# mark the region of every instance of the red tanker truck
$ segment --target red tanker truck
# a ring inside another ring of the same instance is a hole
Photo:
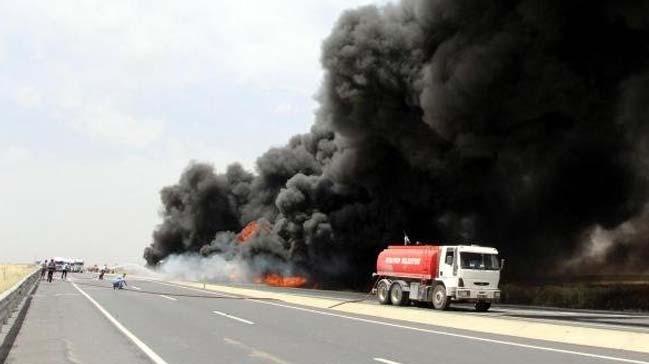
[[[500,300],[499,279],[504,260],[498,261],[498,252],[495,248],[473,245],[438,246],[434,245],[395,245],[383,250],[377,258],[377,271],[373,274],[379,278],[375,290],[379,303],[383,304],[406,305],[411,302],[431,303],[435,309],[446,310],[451,302],[464,302],[475,303],[476,311],[487,311],[493,302]]]

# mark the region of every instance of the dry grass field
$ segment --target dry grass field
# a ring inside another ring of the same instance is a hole
[[[1,293],[10,288],[28,274],[35,269],[35,266],[27,264],[0,264],[0,293]]]
[[[504,303],[540,306],[547,306],[584,309],[598,309],[649,312],[649,284],[640,281],[628,282],[608,282],[566,284],[562,285],[553,284],[539,285],[505,284],[501,286],[502,292],[502,299]]]

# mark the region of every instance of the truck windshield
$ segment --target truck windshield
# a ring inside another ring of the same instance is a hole
[[[493,254],[474,253],[468,252],[463,252],[460,254],[461,260],[461,267],[464,269],[489,270],[499,270],[499,265],[497,255]]]

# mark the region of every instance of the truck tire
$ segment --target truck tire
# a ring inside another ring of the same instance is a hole
[[[450,303],[450,301],[446,294],[446,290],[444,284],[437,284],[434,289],[432,299],[434,308],[440,310],[446,310]]]
[[[409,304],[409,300],[402,288],[401,284],[400,284],[396,282],[391,285],[390,290],[390,299],[393,305],[397,306],[401,306]]]
[[[491,303],[489,302],[478,302],[475,304],[475,308],[477,312],[485,312],[489,310],[491,305]]]
[[[377,285],[377,297],[380,304],[386,305],[391,303],[390,298],[388,282],[384,280],[381,280]]]

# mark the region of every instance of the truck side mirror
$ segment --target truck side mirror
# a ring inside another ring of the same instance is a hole
[[[501,259],[500,264],[500,270],[502,270],[505,264],[505,259],[503,259],[505,258]]]

